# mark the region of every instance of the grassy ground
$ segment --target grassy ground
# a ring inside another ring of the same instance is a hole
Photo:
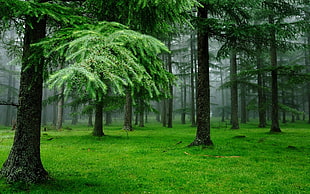
[[[258,129],[255,124],[246,124],[239,130],[233,130],[223,127],[212,129],[212,139],[215,146],[207,148],[197,147],[187,147],[194,139],[196,129],[185,125],[175,125],[173,129],[162,128],[160,124],[147,124],[146,128],[138,128],[133,132],[127,133],[121,130],[121,125],[113,125],[105,128],[106,136],[99,138],[90,136],[91,130],[84,126],[70,126],[72,130],[42,132],[42,160],[45,167],[52,179],[45,184],[39,185],[25,185],[21,184],[9,185],[5,184],[4,180],[0,180],[0,193],[11,193],[15,192],[28,193],[175,193],[282,193],[310,193],[310,126],[306,124],[289,124],[282,126],[283,134],[268,134],[269,129]],[[4,162],[9,152],[12,142],[13,132],[3,128],[0,132],[0,164]],[[213,127],[218,127],[220,123],[215,123]],[[217,158],[211,156],[227,156]]]

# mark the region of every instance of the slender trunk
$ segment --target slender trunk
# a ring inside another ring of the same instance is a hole
[[[194,36],[195,35],[191,34],[191,39],[190,43],[191,55],[190,54],[191,67],[190,71],[191,71],[190,75],[191,93],[191,126],[196,126],[196,122],[195,113],[196,112],[195,105],[195,88],[194,77],[195,79],[194,70],[194,64],[195,66],[194,59],[194,44],[193,42]]]
[[[125,114],[124,115],[124,122],[123,129],[129,131],[133,131],[132,122],[132,99],[131,90],[129,89],[127,89],[126,94],[126,101],[124,109]]]
[[[270,132],[281,132],[281,130],[279,124],[279,117],[278,112],[279,108],[278,101],[278,82],[277,63],[277,57],[276,38],[276,33],[275,29],[272,29],[270,32],[270,58],[272,69],[271,75],[272,83],[272,88],[271,86],[272,93],[271,120],[272,124],[271,125]],[[269,22],[270,24],[274,24],[274,19],[271,17],[269,17]]]
[[[64,102],[64,94],[63,96],[64,90],[64,86],[62,86],[60,91],[59,98],[57,106],[57,118],[56,129],[59,130],[62,128],[63,120],[63,116],[64,108],[63,110]]]
[[[224,122],[225,122],[225,101],[224,88],[221,88],[221,96],[222,106],[221,117],[221,121]],[[223,71],[221,67],[220,69],[220,76],[221,84],[222,86],[224,82],[223,79]]]
[[[157,108],[158,112],[156,115],[156,120],[157,122],[161,122],[161,113],[160,115],[161,111],[161,103],[159,102],[155,103],[157,104]]]
[[[172,122],[173,120],[173,86],[171,83],[169,86],[170,98],[168,99],[167,122],[167,126],[168,128],[172,128],[173,126]],[[170,52],[168,55],[167,61],[168,69],[168,70],[171,74],[172,72],[172,56]],[[170,51],[171,49],[171,40],[168,41],[168,47]]]
[[[282,112],[282,123],[286,123],[287,122],[286,117],[286,112],[284,109]],[[282,104],[285,105],[286,103],[285,96],[285,92],[282,88]]]
[[[166,127],[167,125],[167,108],[166,107],[167,101],[165,98],[162,102],[162,115],[161,113],[162,119],[161,117],[163,127]]]
[[[71,110],[72,110],[72,114],[71,112],[72,116],[72,120],[71,123],[72,125],[76,125],[78,122],[78,107],[77,106],[73,106]]]
[[[92,120],[93,115],[92,111],[91,113],[88,113],[88,126],[91,127],[93,126],[93,120],[92,122],[93,118]]]
[[[57,119],[57,104],[58,103],[54,102],[52,104],[52,125],[56,127]],[[54,95],[56,96],[57,95],[57,91],[55,87],[54,89]]]
[[[99,137],[104,136],[103,127],[103,102],[101,100],[97,100],[96,104],[95,105],[95,122],[93,132],[93,136],[97,136]]]
[[[112,123],[112,112],[111,111],[107,111],[106,113],[105,111],[105,118],[106,116],[105,121],[106,123],[104,124],[109,125],[113,124]]]
[[[259,119],[259,123],[258,127],[261,128],[265,128],[267,123],[266,120],[266,99],[264,89],[264,74],[261,70],[263,67],[263,62],[261,49],[260,46],[257,50],[257,54],[256,58],[257,68],[259,71],[257,76],[258,92],[258,107]]]
[[[204,145],[206,146],[213,145],[210,134],[210,91],[209,68],[209,46],[208,41],[209,37],[207,29],[200,29],[198,33],[198,72],[197,103],[197,126],[196,137],[192,143],[188,146],[193,146]],[[208,8],[206,4],[202,3],[204,7],[198,7],[198,17],[202,19],[208,19],[208,12],[207,8]]]
[[[145,108],[143,99],[140,98],[139,101],[139,127],[144,127],[144,116]]]
[[[42,125],[47,125],[47,105],[46,105],[42,107]],[[47,89],[44,88],[43,91],[43,98],[46,98],[47,96]]]
[[[245,124],[247,121],[247,115],[246,100],[246,87],[243,83],[241,86],[240,93],[241,109],[241,123]]]
[[[40,137],[41,117],[42,103],[43,69],[44,63],[43,54],[36,48],[29,46],[32,44],[38,42],[45,37],[46,22],[46,18],[39,19],[35,17],[26,16],[23,53],[22,60],[22,64],[20,81],[19,104],[17,115],[17,125],[15,133],[14,140],[9,156],[3,165],[0,173],[0,177],[5,177],[8,182],[26,182],[31,183],[42,182],[48,179],[48,174],[42,164],[40,156]],[[29,58],[35,53],[35,58]]]
[[[185,124],[185,115],[186,117],[185,110],[186,112],[185,108],[186,109],[185,105],[186,107],[185,103],[187,102],[185,102],[186,98],[184,95],[186,95],[185,89],[186,91],[185,85],[185,81],[183,80],[183,86],[181,86],[181,124]],[[186,78],[182,78],[184,79]]]
[[[12,84],[13,80],[13,77],[11,73],[9,75],[8,82],[8,86],[7,101],[9,102],[13,102],[12,94],[13,86],[12,88],[13,82]],[[7,106],[6,110],[5,119],[5,123],[4,121],[5,126],[9,126],[11,125],[12,117],[12,106]],[[10,68],[11,72],[13,70],[13,66],[11,66]]]
[[[236,52],[233,50],[232,49],[230,60],[230,72],[231,90],[231,125],[232,123],[231,129],[239,129],[238,112],[238,94],[237,75],[237,63]]]

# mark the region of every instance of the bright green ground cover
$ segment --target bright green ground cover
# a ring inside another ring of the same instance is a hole
[[[1,179],[0,184],[0,193],[11,193],[15,192],[28,193],[175,193],[301,193],[310,193],[310,124],[288,124],[282,126],[283,134],[268,134],[269,128],[263,129],[256,128],[256,124],[242,125],[240,130],[232,130],[225,128],[212,128],[212,138],[215,146],[210,148],[194,147],[186,147],[194,138],[196,129],[185,125],[175,125],[173,129],[162,128],[160,124],[147,124],[146,128],[138,128],[128,134],[121,129],[121,125],[113,125],[105,128],[106,137],[99,138],[90,136],[91,130],[86,126],[69,126],[74,130],[52,131],[42,132],[42,162],[52,178],[48,183],[41,185],[26,185],[20,184],[8,185]],[[0,166],[4,161],[8,154],[12,143],[13,133],[8,129],[0,128]],[[203,155],[224,156],[241,156],[236,158],[216,158]]]

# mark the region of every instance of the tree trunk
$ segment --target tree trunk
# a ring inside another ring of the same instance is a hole
[[[221,118],[221,122],[225,122],[225,101],[224,88],[221,88],[221,97],[222,105]],[[221,84],[222,86],[224,82],[223,79],[223,71],[221,67],[220,69],[220,76]]]
[[[281,130],[279,124],[279,117],[278,112],[279,108],[278,101],[278,81],[277,64],[277,57],[276,38],[276,33],[275,29],[272,29],[270,32],[270,60],[272,68],[271,77],[272,81],[272,85],[271,89],[272,93],[271,120],[272,124],[271,125],[270,132],[281,132]],[[270,24],[274,24],[274,19],[271,17],[269,17],[269,22]]]
[[[72,117],[71,125],[72,123],[72,125],[76,125],[78,122],[78,113],[77,115],[78,110],[78,106],[73,106],[71,110],[72,112],[71,111]]]
[[[196,126],[196,121],[195,114],[196,110],[195,105],[195,84],[194,80],[195,76],[194,71],[194,64],[195,66],[194,59],[194,46],[193,39],[194,41],[194,36],[195,35],[191,34],[190,49],[191,49],[190,53],[191,52],[190,58],[191,62],[191,67],[190,71],[191,71],[190,75],[191,93],[191,126]]]
[[[237,62],[236,53],[234,50],[231,52],[230,65],[230,72],[231,90],[231,125],[232,123],[231,129],[239,129],[238,112],[238,94],[237,75]]]
[[[162,112],[161,116],[162,118],[161,119],[163,127],[166,127],[167,125],[167,107],[166,109],[167,100],[165,99],[163,100],[162,101]]]
[[[105,121],[106,123],[104,124],[109,125],[113,124],[112,123],[112,112],[111,111],[107,111],[106,113],[105,111],[105,118],[106,116]]]
[[[168,128],[172,128],[173,126],[173,121],[172,123],[173,119],[173,86],[171,83],[169,86],[170,98],[168,99],[167,122],[167,126]],[[171,53],[168,53],[167,60],[168,71],[171,73],[173,73],[172,70],[172,57]],[[168,49],[171,50],[171,40],[169,40],[168,43]]]
[[[286,117],[286,110],[282,110],[282,123],[286,123],[287,122]],[[285,96],[285,92],[283,88],[282,91],[282,104],[285,105],[286,103]]]
[[[209,37],[207,29],[200,29],[198,33],[198,72],[197,103],[197,126],[196,137],[192,143],[188,146],[197,146],[202,145],[206,146],[213,145],[210,134],[210,95],[209,64],[209,48],[208,39]],[[202,3],[204,7],[198,7],[198,17],[202,19],[208,19],[208,14],[207,5],[204,3]]]
[[[60,91],[57,107],[57,118],[56,129],[59,130],[62,128],[63,120],[63,116],[64,108],[63,110],[64,102],[64,94],[63,96],[64,90],[64,86],[62,86]]]
[[[144,116],[145,108],[143,99],[140,98],[139,101],[139,127],[144,127]]]
[[[48,174],[42,164],[40,156],[40,133],[41,121],[42,99],[43,72],[44,61],[42,51],[30,46],[33,43],[39,42],[45,36],[46,22],[46,18],[39,18],[26,16],[23,52],[20,82],[19,105],[17,115],[17,125],[15,133],[14,140],[10,153],[1,170],[0,176],[6,178],[8,182],[18,182],[20,181],[30,183],[42,182],[48,179]],[[29,58],[35,53],[35,58]]]
[[[91,113],[88,113],[88,126],[91,127],[93,126],[93,120],[92,122],[93,118],[92,120],[93,114],[93,112],[89,112]]]
[[[125,114],[124,115],[124,122],[123,129],[129,131],[133,131],[132,122],[132,99],[131,90],[129,89],[127,89],[126,94],[126,101],[124,109]]]
[[[95,108],[95,123],[93,131],[93,136],[97,136],[99,137],[104,136],[103,127],[103,102],[100,100],[99,99],[96,103]]]
[[[12,91],[14,87],[13,86],[13,77],[11,73],[9,75],[8,82],[8,86],[7,101],[9,102],[13,102],[13,98]],[[12,106],[8,105],[6,108],[5,120],[4,122],[5,126],[10,126],[12,121]],[[10,66],[10,70],[12,71],[14,70],[13,67],[15,66]]]
[[[265,128],[267,123],[266,120],[266,98],[264,90],[264,73],[259,70],[261,70],[263,66],[263,62],[261,49],[260,46],[259,46],[257,50],[257,54],[256,58],[257,68],[259,71],[257,76],[258,92],[258,107],[259,119],[259,123],[258,127],[261,128]]]
[[[241,106],[240,104],[241,108],[240,106],[241,110],[241,123],[245,124],[247,121],[247,114],[246,99],[246,87],[243,83],[241,86],[240,93],[240,98],[241,104],[240,102]]]

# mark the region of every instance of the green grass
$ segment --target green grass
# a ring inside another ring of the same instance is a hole
[[[0,193],[78,193],[265,193],[310,193],[310,130],[308,124],[287,124],[282,126],[283,134],[268,134],[269,128],[261,129],[257,128],[255,124],[242,125],[240,130],[231,130],[225,127],[212,129],[212,139],[215,145],[207,148],[197,147],[186,147],[194,140],[196,129],[185,125],[175,125],[173,129],[162,128],[160,124],[149,124],[144,128],[138,128],[133,132],[127,133],[121,130],[121,125],[113,125],[105,128],[106,136],[100,138],[91,136],[91,130],[84,126],[70,126],[71,130],[58,131],[50,130],[42,133],[41,148],[43,165],[49,173],[52,179],[45,184],[37,185],[25,185],[21,184],[9,185],[2,180],[0,182]],[[12,142],[13,132],[3,128],[0,132],[0,163],[4,162],[9,152]],[[210,157],[204,155],[221,156],[241,156],[237,158],[220,158]]]

